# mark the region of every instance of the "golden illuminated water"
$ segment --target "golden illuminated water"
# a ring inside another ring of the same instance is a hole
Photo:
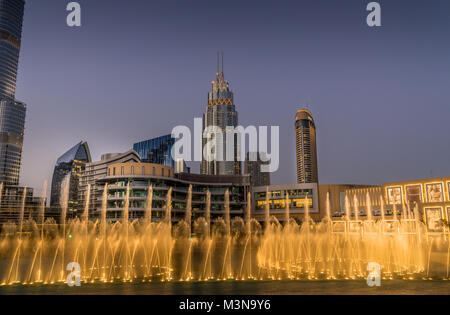
[[[309,216],[309,209],[305,208],[305,221],[300,225],[290,218],[289,207],[285,209],[285,223],[281,224],[270,214],[270,210],[266,205],[265,222],[261,224],[251,217],[250,194],[243,218],[230,218],[229,193],[225,194],[225,208],[224,217],[211,221],[210,208],[211,195],[207,192],[205,216],[191,222],[192,213],[191,209],[192,187],[188,190],[186,218],[172,226],[171,189],[168,193],[165,216],[160,222],[152,221],[151,207],[147,206],[143,220],[128,221],[130,187],[127,187],[123,221],[113,223],[106,221],[107,187],[104,188],[101,217],[96,222],[88,219],[90,204],[86,203],[82,219],[66,220],[67,207],[62,209],[63,214],[59,223],[51,219],[44,220],[44,203],[41,207],[38,222],[25,220],[21,214],[19,224],[5,224],[0,237],[0,285],[66,282],[67,272],[66,267],[69,262],[78,262],[81,267],[81,281],[85,283],[105,282],[198,281],[223,280],[340,279],[364,279],[367,275],[367,266],[371,261],[381,264],[383,278],[420,279],[449,279],[450,249],[448,234],[429,234],[419,218],[418,211],[404,208],[400,218],[395,213],[393,220],[386,219],[382,210],[382,220],[374,220],[371,214],[366,216],[367,220],[350,220],[351,207],[357,210],[357,199],[350,207],[350,201],[346,199],[346,217],[337,221],[331,220],[328,200],[326,216],[320,223],[313,222]],[[62,193],[62,200],[67,200],[68,190],[67,186]],[[151,206],[151,186],[147,201]],[[367,210],[371,211],[370,201]]]

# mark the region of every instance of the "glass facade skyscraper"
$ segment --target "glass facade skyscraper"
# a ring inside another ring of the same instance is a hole
[[[14,98],[15,94],[19,55],[21,40],[22,26],[24,10],[24,0],[0,0],[0,97]]]
[[[61,206],[60,200],[61,192],[65,180],[68,179],[69,190],[67,214],[70,217],[75,216],[78,209],[78,193],[79,181],[82,173],[85,169],[86,163],[92,162],[91,161],[90,151],[86,142],[80,142],[58,158],[54,169],[52,181],[50,204],[53,207]]]
[[[133,145],[133,149],[138,153],[142,161],[143,162],[159,164],[174,167],[175,165],[171,152],[173,146],[175,141],[171,134],[159,137],[136,143]]]
[[[212,81],[211,91],[208,94],[208,102],[206,111],[203,117],[203,131],[207,130],[207,133],[211,139],[215,138],[215,147],[209,149],[207,145],[208,139],[203,136],[202,145],[203,149],[210,151],[211,158],[208,161],[202,154],[201,173],[207,175],[241,175],[241,163],[239,160],[239,142],[240,138],[235,129],[238,123],[238,114],[235,108],[233,97],[233,92],[230,90],[228,81],[224,80],[223,63],[223,55],[222,57],[222,70],[219,69],[219,59],[216,75],[216,81]],[[234,139],[233,144],[226,142],[230,139]],[[233,157],[233,160],[227,160],[227,156]],[[232,152],[227,152],[227,150],[232,150]]]
[[[23,141],[26,105],[15,100],[15,94],[22,28],[24,9],[24,0],[0,0],[0,181],[7,185],[18,185]]]

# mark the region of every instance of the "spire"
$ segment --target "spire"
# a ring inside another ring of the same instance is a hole
[[[224,54],[222,50],[222,58],[221,62],[222,66],[222,71],[221,69],[222,78],[224,75]]]
[[[217,67],[216,76],[220,75],[219,74],[220,67],[219,69],[220,66],[219,63],[219,52],[217,52]]]
[[[223,52],[218,52],[217,55],[217,63],[216,82],[219,83],[223,83],[224,81],[223,65],[224,63],[224,56]]]

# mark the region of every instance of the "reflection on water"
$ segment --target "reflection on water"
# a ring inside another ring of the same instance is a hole
[[[111,294],[136,295],[140,294],[165,295],[240,295],[305,294],[427,294],[450,294],[450,281],[387,280],[382,282],[380,287],[368,287],[364,280],[331,280],[321,281],[317,280],[299,281],[239,281],[183,282],[127,283],[87,284],[80,287],[69,287],[63,284],[29,286],[17,285],[0,287],[0,295],[11,294],[88,294],[92,295]]]

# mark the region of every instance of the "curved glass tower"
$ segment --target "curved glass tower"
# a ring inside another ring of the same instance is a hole
[[[15,94],[21,38],[24,9],[24,0],[0,0],[0,181],[7,185],[18,185],[22,150],[26,108],[25,104],[15,100]]]
[[[241,164],[239,160],[239,137],[235,129],[238,123],[238,114],[235,108],[233,97],[233,92],[230,90],[228,81],[224,80],[223,65],[223,55],[222,57],[222,69],[219,71],[219,59],[216,75],[216,81],[212,81],[211,91],[208,94],[208,102],[206,112],[203,116],[203,130],[210,129],[207,132],[211,138],[215,138],[216,147],[212,151],[212,155],[217,154],[213,159],[206,160],[203,153],[201,168],[201,173],[208,175],[241,175]],[[202,143],[202,147],[207,150],[206,145],[208,140],[203,138]],[[217,131],[221,131],[221,135],[219,138]],[[231,139],[234,143],[226,143]],[[233,158],[227,160],[227,155]]]
[[[60,201],[61,192],[64,182],[67,178],[69,187],[69,191],[67,215],[70,217],[74,217],[77,213],[78,207],[78,193],[79,181],[82,173],[85,169],[86,163],[92,162],[89,149],[87,142],[80,142],[58,158],[54,169],[52,181],[51,191],[50,206],[54,207],[61,206]]]

